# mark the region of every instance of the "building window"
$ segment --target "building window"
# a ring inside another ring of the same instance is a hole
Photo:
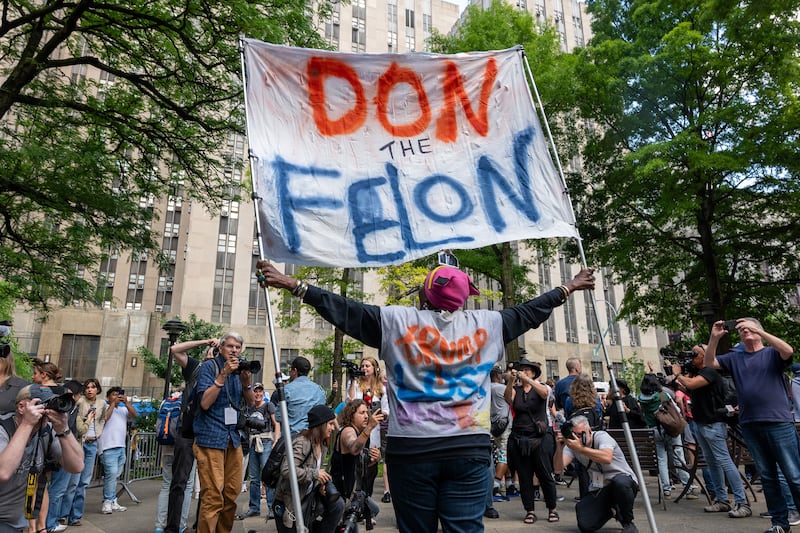
[[[591,361],[591,367],[592,377],[593,381],[598,381],[600,382],[605,381],[604,374],[604,367],[602,361]]]
[[[299,349],[291,348],[280,348],[280,364],[282,372],[288,375],[290,369],[290,365],[293,360],[300,355]]]
[[[65,379],[74,379],[82,382],[90,378],[96,377],[96,369],[100,343],[100,336],[65,334],[62,337],[62,341],[58,364],[62,371]]]
[[[592,303],[593,294],[588,291],[583,291],[585,313],[587,325],[588,340],[589,344],[596,345],[600,343],[600,336],[596,323],[594,307]]]
[[[558,360],[554,359],[548,359],[545,361],[546,365],[546,378],[552,379],[557,382],[560,378],[559,373],[559,367]]]
[[[576,311],[573,299],[568,298],[563,306],[564,316],[565,321],[566,341],[572,343],[578,343],[578,332],[576,316]],[[571,270],[571,266],[567,261],[565,255],[559,255],[559,265],[561,284],[567,283],[572,277]]]
[[[537,255],[539,279],[539,286],[543,288],[552,286],[550,272],[550,262],[540,250]],[[543,335],[545,341],[555,342],[556,338],[555,325],[555,319],[552,313],[545,322],[540,325]]]

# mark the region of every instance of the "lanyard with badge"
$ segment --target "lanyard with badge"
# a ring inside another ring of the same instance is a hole
[[[238,420],[238,415],[239,411],[234,405],[231,398],[230,393],[228,386],[228,380],[232,375],[230,376],[226,376],[224,385],[223,387],[225,391],[228,401],[229,405],[224,408],[224,423],[227,427],[227,425],[236,425]]]

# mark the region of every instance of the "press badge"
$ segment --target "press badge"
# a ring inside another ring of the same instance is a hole
[[[589,490],[592,491],[602,489],[604,486],[604,478],[603,473],[598,471],[594,470],[590,471],[591,475],[590,485]]]
[[[224,411],[224,421],[225,425],[235,425],[237,422],[237,410],[232,407],[226,407]]]

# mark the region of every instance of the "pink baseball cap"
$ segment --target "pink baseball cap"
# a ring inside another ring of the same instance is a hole
[[[473,285],[468,275],[461,270],[448,266],[441,265],[429,272],[425,279],[423,290],[428,301],[433,308],[450,311],[454,311],[463,306],[469,295],[480,295],[479,290]]]

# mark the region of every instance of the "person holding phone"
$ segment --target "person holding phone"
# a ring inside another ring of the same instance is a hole
[[[342,411],[340,419],[343,428],[334,442],[331,460],[331,476],[334,484],[341,495],[349,502],[354,496],[356,491],[365,491],[365,500],[371,511],[371,517],[374,517],[379,509],[378,505],[372,501],[365,489],[366,483],[374,481],[374,475],[370,481],[369,476],[372,466],[376,468],[381,456],[380,447],[369,447],[370,435],[374,429],[378,429],[384,417],[380,408],[370,409],[364,399],[356,399],[348,402]]]
[[[357,399],[362,399],[370,411],[381,410],[382,417],[380,421],[385,423],[389,414],[388,397],[385,393],[383,379],[378,361],[372,357],[363,357],[360,363],[360,371],[363,375],[350,377],[347,389],[346,401],[351,401]],[[375,481],[378,471],[378,466],[375,462],[368,470],[363,489],[367,496],[372,496]],[[368,448],[377,448],[380,454],[381,442],[381,423],[371,428],[367,445]],[[385,483],[383,501],[388,504],[391,500],[387,476],[384,471]]]
[[[103,490],[103,501],[100,513],[107,514],[126,511],[126,507],[119,505],[116,496],[116,488],[118,480],[124,469],[126,456],[127,421],[136,418],[137,414],[136,410],[125,395],[125,391],[120,387],[111,387],[107,392],[107,401],[108,405],[105,411],[105,426],[102,434],[98,441],[98,450],[104,471]]]

